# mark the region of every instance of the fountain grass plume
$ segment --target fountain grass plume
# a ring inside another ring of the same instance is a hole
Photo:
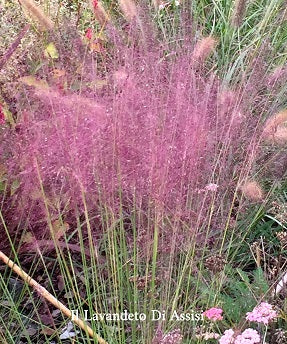
[[[49,16],[45,14],[41,8],[32,0],[19,0],[20,3],[24,8],[30,15],[31,17],[39,23],[39,26],[42,31],[48,30],[52,30],[54,26],[54,25],[52,21],[49,17]]]

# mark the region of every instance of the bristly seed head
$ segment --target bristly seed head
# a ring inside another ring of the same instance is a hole
[[[263,191],[261,187],[258,182],[254,181],[248,181],[242,185],[241,190],[246,198],[252,201],[260,201],[263,199],[264,195]]]

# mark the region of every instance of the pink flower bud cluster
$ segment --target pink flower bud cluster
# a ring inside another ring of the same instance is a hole
[[[210,320],[214,321],[223,320],[223,315],[222,317],[223,310],[221,308],[217,308],[213,307],[213,308],[207,310],[202,314]]]
[[[264,302],[261,303],[252,310],[252,312],[248,312],[246,315],[246,319],[253,322],[262,323],[266,325],[274,319],[277,318],[277,314],[272,305],[268,303]]]
[[[236,335],[234,331],[231,329],[225,331],[223,336],[219,339],[219,344],[255,344],[260,343],[260,337],[257,331],[253,329],[249,328],[245,330],[240,334]]]
[[[181,344],[182,342],[183,336],[181,334],[179,329],[176,329],[170,332],[165,335],[164,336],[160,342],[160,344]]]

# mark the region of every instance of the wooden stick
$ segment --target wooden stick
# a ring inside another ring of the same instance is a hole
[[[19,276],[32,287],[42,296],[60,310],[75,323],[82,329],[88,333],[91,337],[97,339],[99,344],[109,344],[90,328],[85,322],[78,318],[74,313],[58,300],[43,287],[31,277],[26,273],[17,265],[11,260],[0,250],[0,259],[8,266]]]

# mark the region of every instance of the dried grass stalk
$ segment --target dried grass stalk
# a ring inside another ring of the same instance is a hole
[[[22,39],[26,34],[29,31],[30,25],[31,24],[27,24],[21,31],[8,49],[0,60],[0,70],[1,70],[13,54],[14,53],[21,42]]]

